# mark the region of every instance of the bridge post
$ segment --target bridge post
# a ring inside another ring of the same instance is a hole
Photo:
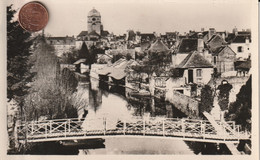
[[[34,121],[32,121],[31,124],[31,133],[33,136],[34,132]]]
[[[45,127],[45,138],[47,138],[47,126],[48,124],[46,122]]]
[[[183,133],[185,133],[185,120],[183,119],[181,119],[182,132]],[[185,136],[186,135],[182,136],[185,137]]]
[[[165,136],[165,125],[164,118],[162,122],[163,126],[163,136]]]
[[[143,135],[145,135],[145,119],[143,117]]]
[[[49,122],[50,129],[49,133],[52,133],[52,121]]]
[[[68,131],[70,134],[70,126],[71,128],[70,123],[71,120],[69,118],[68,123]]]
[[[123,133],[125,136],[126,128],[126,122],[124,118],[123,123]]]
[[[201,134],[203,138],[204,140],[205,138],[205,126],[206,126],[204,122],[203,124],[203,120],[199,121],[202,123],[200,125],[201,129]]]
[[[240,137],[240,126],[238,124],[237,129],[237,136]]]
[[[104,116],[103,121],[103,122],[104,132],[103,130],[105,136],[106,134],[106,118]]]
[[[67,121],[64,122],[65,133],[65,137],[66,137],[67,131],[67,127],[66,127],[67,125]]]

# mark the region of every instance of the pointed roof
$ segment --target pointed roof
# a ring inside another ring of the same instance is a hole
[[[88,31],[81,31],[79,35],[76,37],[80,37],[88,35]]]
[[[181,53],[188,53],[194,51],[198,50],[197,49],[198,43],[198,39],[194,38],[183,38],[180,43],[178,49],[178,51],[176,52]]]
[[[207,61],[201,54],[196,51],[191,53],[176,67],[179,68],[211,68],[213,67],[210,62]]]
[[[90,36],[95,36],[99,37],[100,35],[94,30],[92,31],[87,35]]]
[[[100,12],[98,11],[94,8],[88,13],[88,16],[101,16]]]
[[[149,47],[148,51],[157,52],[162,52],[169,51],[169,48],[159,39],[157,39],[152,45],[151,43],[150,49]]]

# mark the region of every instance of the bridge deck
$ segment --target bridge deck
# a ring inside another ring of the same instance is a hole
[[[232,142],[232,143],[237,142],[241,139],[248,139],[249,135],[239,131],[239,126],[234,124],[234,122],[226,122],[225,125],[220,122],[218,122],[221,132],[213,127],[209,121],[202,120],[182,119],[159,119],[153,118],[145,119],[139,118],[128,120],[109,120],[104,118],[102,119],[86,119],[85,121],[77,119],[67,119],[43,121],[32,122],[18,126],[18,136],[20,140],[26,140],[29,142],[36,142],[51,141],[64,140],[87,139],[98,138],[121,137],[128,137],[157,138],[177,138],[185,140],[194,141],[223,143]]]

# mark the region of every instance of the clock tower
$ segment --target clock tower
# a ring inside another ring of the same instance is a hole
[[[94,8],[88,13],[88,33],[90,33],[94,31],[98,34],[101,35],[101,30],[103,30],[103,27],[101,21],[101,16],[99,12]]]

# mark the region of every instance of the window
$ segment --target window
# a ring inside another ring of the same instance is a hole
[[[214,63],[216,66],[216,57],[214,57]]]
[[[202,77],[202,69],[197,69],[196,72],[196,76],[198,77]]]
[[[243,52],[243,50],[242,46],[240,46],[237,48],[237,52]]]

